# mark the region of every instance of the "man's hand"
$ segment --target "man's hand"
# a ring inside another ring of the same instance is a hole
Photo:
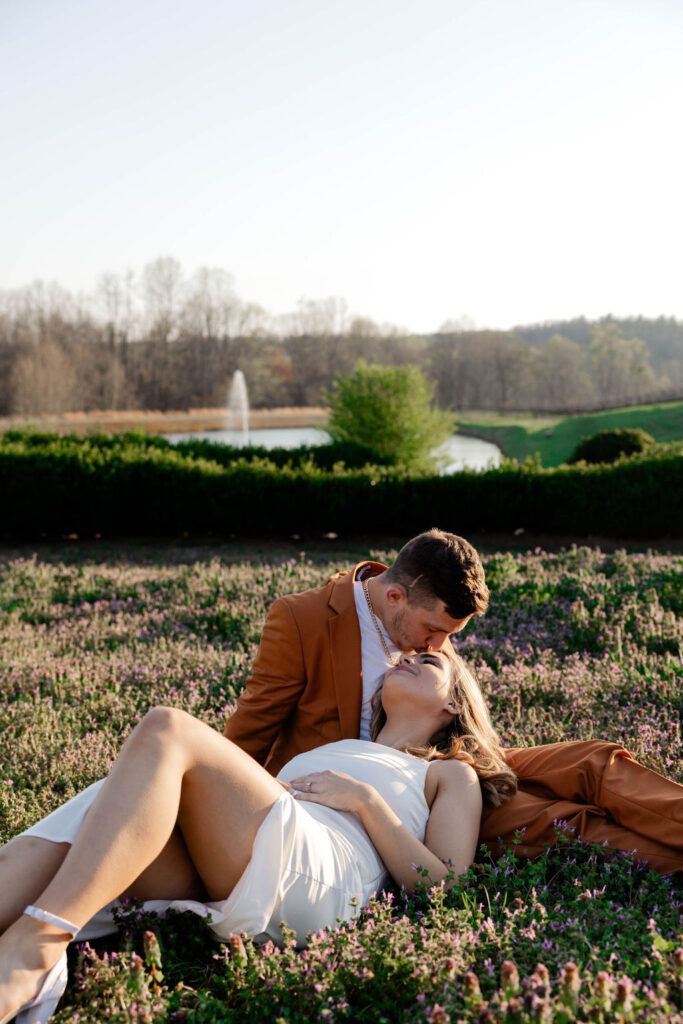
[[[289,785],[299,800],[315,802],[340,811],[359,813],[376,792],[372,786],[358,781],[348,775],[330,770],[314,772],[290,781]]]

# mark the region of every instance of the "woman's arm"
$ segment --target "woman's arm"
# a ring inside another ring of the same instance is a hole
[[[374,787],[343,774],[330,771],[309,774],[304,778],[290,781],[299,800],[320,803],[338,810],[356,813],[389,872],[397,883],[412,891],[421,877],[412,865],[427,870],[430,881],[435,884],[452,874],[454,878],[463,873],[473,860],[479,831],[482,805],[480,786],[475,771],[463,762],[448,760],[433,763],[428,771],[435,773],[437,784],[423,843],[404,826],[396,814]]]

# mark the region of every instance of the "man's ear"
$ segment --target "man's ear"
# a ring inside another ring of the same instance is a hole
[[[403,603],[407,598],[407,591],[401,584],[395,583],[390,583],[385,590],[385,600],[387,604],[394,607],[399,604]]]

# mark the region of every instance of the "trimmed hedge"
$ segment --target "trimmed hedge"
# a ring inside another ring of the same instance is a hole
[[[262,446],[233,446],[203,438],[191,439],[174,443],[161,436],[135,430],[120,434],[94,434],[80,440],[87,445],[107,450],[118,450],[122,448],[155,449],[171,452],[175,451],[196,459],[201,458],[226,466],[240,460],[266,459],[278,467],[297,466],[311,462],[318,467],[332,470],[339,462],[350,468],[358,468],[368,465],[391,465],[392,461],[363,445],[349,441],[341,441],[291,448],[278,447],[269,449]],[[29,429],[23,431],[14,429],[0,435],[0,445],[10,442],[23,442],[27,447],[38,448],[50,447],[59,438],[66,442],[79,440],[78,434],[60,435]]]
[[[177,442],[173,447],[182,453],[197,458],[205,458],[225,466],[241,459],[252,461],[256,459],[266,459],[279,467],[290,466],[300,466],[309,461],[319,468],[332,470],[337,463],[342,463],[348,468],[358,468],[368,465],[391,465],[392,460],[361,444],[349,441],[336,441],[321,445],[302,446],[295,448],[268,448],[257,446],[236,447],[203,439]]]
[[[395,467],[377,467],[321,469],[310,462],[278,467],[270,459],[241,457],[225,465],[134,436],[77,438],[43,434],[26,436],[13,432],[0,437],[0,536],[6,540],[65,536],[108,536],[200,534],[268,536],[333,532],[348,534],[413,534],[435,523],[459,533],[477,529],[510,531],[520,527],[536,532],[633,537],[680,536],[683,532],[683,443],[661,446],[613,465],[579,465],[545,469],[532,462],[521,464],[510,462],[486,472],[465,471],[448,476],[411,477]]]

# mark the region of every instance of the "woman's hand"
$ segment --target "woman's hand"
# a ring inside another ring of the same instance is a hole
[[[297,799],[321,804],[336,810],[358,813],[375,792],[372,787],[345,774],[329,770],[314,772],[290,781],[289,785]]]

